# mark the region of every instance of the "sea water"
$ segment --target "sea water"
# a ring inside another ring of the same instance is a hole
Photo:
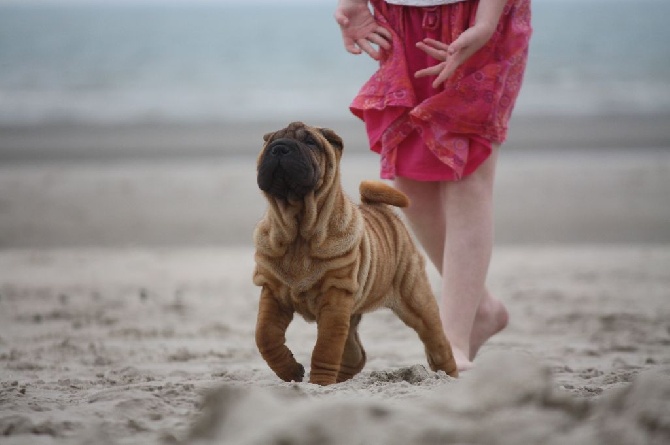
[[[333,18],[336,0],[292,1],[134,1],[130,0],[28,1],[0,0],[0,125],[65,123],[230,122],[264,119],[338,119],[349,116],[348,105],[364,81],[374,72],[377,64],[366,56],[351,56],[343,48],[338,27]],[[561,114],[670,113],[670,0],[535,0],[532,4],[534,30],[525,82],[514,114]]]

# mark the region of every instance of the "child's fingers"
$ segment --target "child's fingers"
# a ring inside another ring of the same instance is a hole
[[[338,10],[335,12],[334,17],[336,21],[341,28],[342,32],[343,43],[345,48],[349,53],[354,54],[360,54],[361,52],[360,47],[359,49],[354,40],[345,33],[344,29],[349,25],[349,21],[348,17]]]
[[[378,34],[383,38],[389,42],[392,41],[392,35],[390,31],[384,27],[382,26],[378,26],[378,28],[374,31]]]
[[[353,44],[345,44],[345,49],[350,53],[355,55],[359,55],[363,52],[362,51],[356,44],[352,43]]]
[[[379,51],[376,50],[367,39],[360,39],[356,41],[356,42],[358,46],[362,51],[366,53],[372,58],[375,60],[379,60],[380,59],[380,55]],[[360,50],[359,53],[360,55]]]
[[[456,70],[460,65],[477,51],[486,41],[482,36],[481,30],[472,27],[461,33],[459,37],[449,44],[444,43],[433,39],[427,38],[416,44],[417,48],[423,51],[430,56],[436,59],[444,62],[436,66],[417,71],[414,77],[437,76],[432,85],[436,88],[454,74]]]
[[[423,42],[418,42],[416,45],[417,48],[423,51],[430,56],[438,60],[443,61],[446,59],[446,50],[437,49]]]
[[[388,51],[391,47],[391,42],[390,44],[391,39],[382,34],[379,29],[376,32],[371,34],[368,38],[369,41],[380,46],[380,47]]]
[[[468,56],[467,51],[468,47],[466,49],[455,54],[448,56],[443,66],[441,71],[438,76],[433,83],[433,87],[436,88],[442,83],[452,76],[458,67],[466,60]]]
[[[347,51],[352,54],[356,55],[361,54],[361,50],[357,45],[352,38],[344,36],[343,37],[343,41],[346,51]]]
[[[345,27],[349,24],[349,20],[347,16],[337,9],[334,14],[334,17],[339,26],[344,28]]]
[[[415,72],[415,76],[416,78],[439,75],[440,71],[441,72],[444,65],[444,62],[437,65],[419,70]]]
[[[445,63],[445,65],[432,84],[433,88],[437,88],[443,83],[452,75],[455,70],[456,66],[450,66],[449,64]]]
[[[440,41],[430,38],[425,38],[421,43],[438,50],[447,51],[450,45]]]

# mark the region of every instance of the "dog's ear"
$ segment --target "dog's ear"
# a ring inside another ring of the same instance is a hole
[[[332,130],[327,128],[318,128],[321,133],[329,142],[332,146],[341,150],[343,149],[343,139]]]
[[[266,133],[263,137],[263,139],[266,143],[274,134],[274,132],[268,132],[270,133]]]

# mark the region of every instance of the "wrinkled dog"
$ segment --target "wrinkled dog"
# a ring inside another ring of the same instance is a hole
[[[408,206],[407,196],[379,181],[365,181],[360,185],[361,205],[355,205],[341,189],[339,165],[343,149],[342,139],[329,129],[311,127],[297,121],[283,129],[264,136],[265,143],[257,161],[257,182],[268,202],[268,210],[254,232],[256,266],[253,279],[255,284],[262,287],[256,330],[256,342],[260,352],[272,370],[284,381],[302,381],[305,372],[285,344],[285,333],[295,311],[306,319],[317,323],[317,340],[311,358],[310,383],[326,385],[350,379],[364,367],[366,356],[357,332],[362,314],[383,307],[390,308],[406,324],[415,330],[423,342],[430,367],[456,377],[458,372],[449,343],[442,329],[437,305],[428,281],[423,257],[417,250],[405,226],[390,206]]]

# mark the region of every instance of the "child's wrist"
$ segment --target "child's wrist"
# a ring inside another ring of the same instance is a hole
[[[478,33],[479,32],[483,38],[487,41],[492,37],[495,32],[497,27],[497,23],[483,22],[479,22],[474,25],[479,29]]]

